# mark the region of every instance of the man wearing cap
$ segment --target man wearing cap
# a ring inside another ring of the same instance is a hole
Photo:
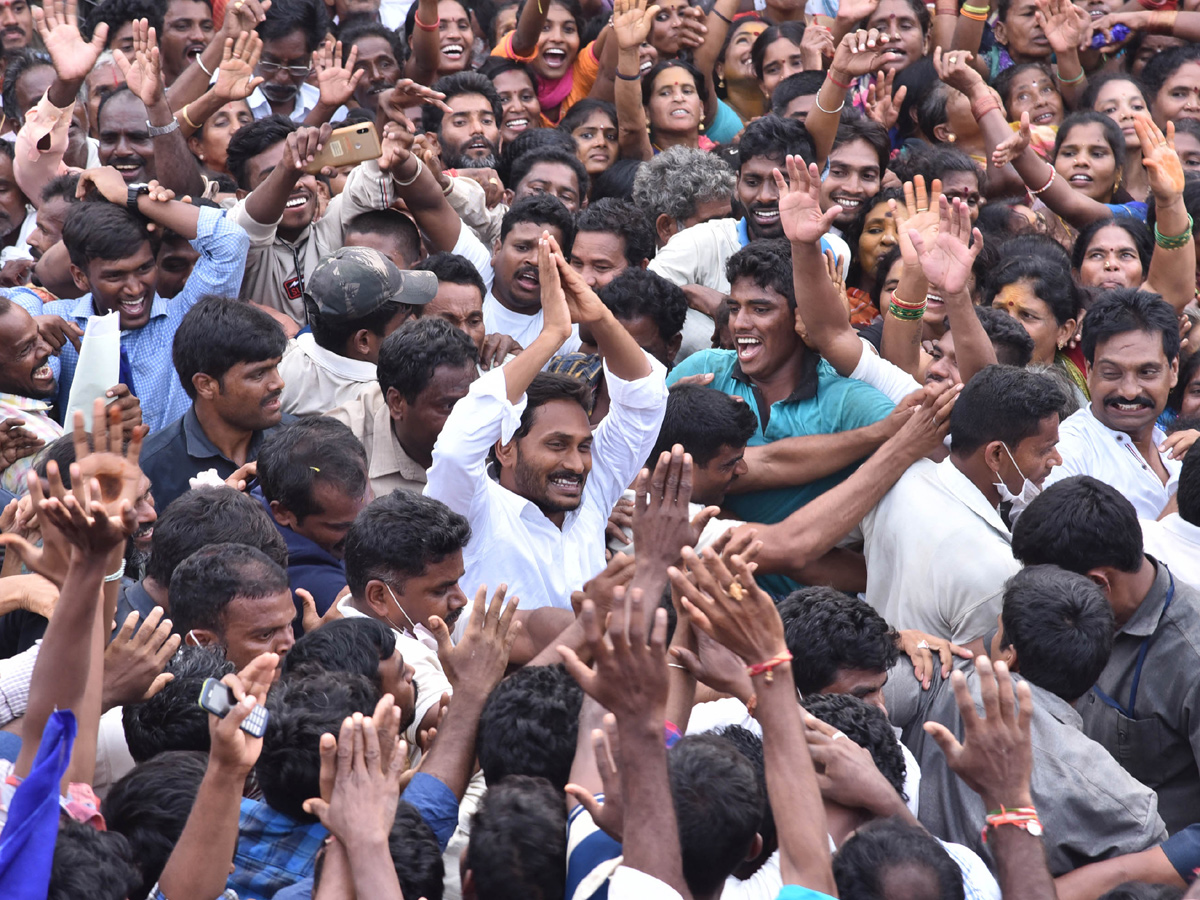
[[[294,415],[322,414],[352,402],[375,383],[379,349],[383,339],[421,311],[436,295],[439,283],[433,272],[403,271],[379,251],[357,245],[338,249],[319,263],[306,283],[303,301],[311,330],[290,341],[279,370],[286,384],[282,397],[283,410]]]

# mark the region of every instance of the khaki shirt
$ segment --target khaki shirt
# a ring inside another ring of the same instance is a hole
[[[333,409],[350,403],[372,387],[378,392],[375,364],[342,356],[324,348],[317,344],[311,332],[306,332],[289,341],[279,368],[279,373],[285,383],[281,398],[283,411],[296,415],[325,414]]]
[[[426,485],[426,470],[408,456],[393,433],[391,416],[379,385],[375,384],[369,388],[356,400],[327,414],[347,425],[364,446],[368,461],[368,474],[374,497],[383,496],[399,488],[421,493]]]

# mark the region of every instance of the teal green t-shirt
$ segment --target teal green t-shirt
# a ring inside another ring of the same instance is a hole
[[[840,376],[823,358],[808,370],[817,383],[813,393],[810,381],[799,388],[790,398],[771,404],[766,430],[762,425],[762,417],[752,384],[740,373],[735,350],[704,350],[689,356],[673,369],[668,378],[669,385],[685,376],[713,372],[714,380],[708,387],[743,398],[755,412],[759,425],[748,446],[760,446],[782,438],[837,433],[867,426],[887,416],[894,408],[892,401],[879,391],[863,382]],[[746,521],[770,524],[779,522],[811,500],[845,480],[859,466],[857,462],[830,475],[805,485],[727,496],[725,506],[729,512]]]

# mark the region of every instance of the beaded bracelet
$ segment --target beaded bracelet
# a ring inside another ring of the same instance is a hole
[[[1051,173],[1049,178],[1041,188],[1037,189],[1030,189],[1030,193],[1034,196],[1037,196],[1046,191],[1053,183],[1057,176],[1057,172],[1055,168],[1051,166]]]
[[[1192,217],[1188,214],[1188,227],[1183,233],[1173,236],[1165,236],[1160,232],[1156,223],[1154,227],[1155,242],[1157,246],[1165,250],[1172,250],[1181,249],[1185,247],[1191,242],[1192,238],[1194,223]]]

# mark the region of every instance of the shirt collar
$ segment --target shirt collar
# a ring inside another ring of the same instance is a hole
[[[46,412],[53,408],[49,401],[35,399],[12,393],[0,393],[0,407],[10,409],[37,412]]]
[[[1049,715],[1059,722],[1081,732],[1083,728],[1082,718],[1079,712],[1069,703],[1058,696],[1033,684],[1032,682],[1028,682],[1032,692],[1035,710],[1040,710]]]
[[[750,243],[750,237],[748,231],[747,219],[743,218],[737,221],[737,235],[740,246],[745,247]]]
[[[373,382],[378,374],[376,365],[367,361],[352,359],[329,350],[316,343],[315,338],[310,331],[297,335],[296,342],[298,348],[318,365],[340,377],[357,382],[368,383]]]
[[[183,416],[183,427],[185,448],[189,456],[197,459],[216,458],[225,459],[232,464],[233,460],[228,460],[220,449],[215,446],[206,434],[198,420],[193,404]],[[257,430],[252,436],[248,454],[249,458],[256,457],[257,451],[263,440],[263,432]]]
[[[1138,637],[1147,637],[1153,634],[1159,625],[1171,579],[1167,567],[1147,554],[1147,558],[1155,565],[1156,573],[1153,585],[1128,621],[1117,633]]]
[[[72,317],[85,319],[98,314],[94,308],[93,294],[89,293],[78,299],[70,314]],[[151,318],[157,318],[168,315],[167,300],[155,293],[152,301]]]
[[[803,352],[801,375],[796,387],[782,402],[788,403],[806,400],[816,397],[818,389],[819,375],[818,371],[820,358],[818,354],[805,348]],[[741,369],[740,362],[735,361],[731,374],[734,379],[744,384],[754,387],[753,382]]]
[[[948,457],[937,465],[937,475],[943,486],[953,494],[956,499],[982,519],[1007,541],[1011,541],[1011,532],[1005,525],[998,510],[990,504],[982,492],[954,463],[952,457]]]
[[[427,479],[426,470],[408,456],[392,429],[392,418],[385,398],[374,414],[374,425],[368,475],[373,479],[397,473],[407,481],[425,483]]]

